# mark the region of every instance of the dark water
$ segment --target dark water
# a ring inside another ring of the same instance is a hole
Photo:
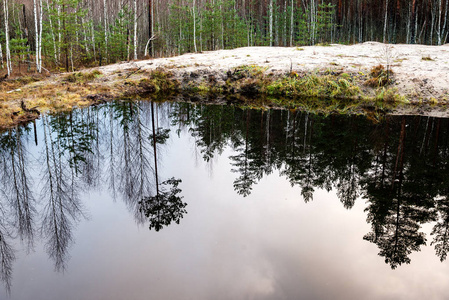
[[[61,115],[44,117],[36,125],[5,132],[0,137],[0,271],[1,278],[0,299],[310,299],[444,299],[448,297],[449,264],[446,260],[449,242],[449,120],[424,117],[390,117],[379,124],[358,116],[318,116],[302,112],[243,110],[229,106],[194,106],[183,103],[162,104],[118,102]]]

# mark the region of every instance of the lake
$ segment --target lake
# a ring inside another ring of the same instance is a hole
[[[348,115],[323,116],[294,110],[261,110],[243,109],[232,106],[118,101],[62,114],[44,116],[34,124],[3,132],[0,137],[0,299],[24,300],[75,299],[418,299],[443,299],[448,297],[449,263],[446,259],[449,246],[449,119],[412,116],[388,116],[379,121],[362,116]]]

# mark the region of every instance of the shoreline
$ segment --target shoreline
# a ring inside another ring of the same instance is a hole
[[[449,117],[449,111],[445,108],[449,101],[449,44],[441,46],[409,45],[386,45],[375,41],[348,46],[334,44],[323,46],[288,47],[251,47],[195,53],[189,53],[178,56],[120,63],[83,70],[78,72],[58,74],[43,80],[8,90],[3,89],[0,95],[0,127],[4,128],[39,117],[21,109],[21,101],[27,107],[42,112],[66,111],[76,107],[81,107],[112,100],[138,98],[142,96],[176,94],[186,97],[193,96],[197,101],[214,102],[218,98],[242,105],[258,105],[302,109],[305,99],[309,97],[322,99],[325,105],[317,110],[338,112],[342,109],[351,113],[365,113],[369,111],[386,111],[390,114],[432,115],[438,117]],[[374,68],[384,67],[382,73],[373,73]],[[385,80],[385,70],[391,71]]]

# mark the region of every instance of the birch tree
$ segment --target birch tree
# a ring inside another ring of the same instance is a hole
[[[269,45],[272,46],[273,46],[273,1],[275,0],[270,0],[269,9]]]
[[[438,45],[441,45],[446,34],[447,30],[447,17],[449,0],[445,0],[445,7],[444,12],[445,10],[444,18],[443,15],[443,5],[442,0],[438,0],[438,11],[437,32],[437,41]]]
[[[137,0],[134,0],[134,60],[137,60]]]
[[[36,63],[36,69],[39,73],[40,60],[39,49],[39,36],[38,17],[38,12],[37,1],[35,0],[33,0],[33,8],[35,28],[35,53],[36,59],[35,57]]]
[[[10,51],[9,36],[9,17],[8,2],[7,0],[3,0],[5,28],[5,38],[6,42],[5,43],[6,47],[5,51],[7,72],[8,76],[10,76],[12,72],[12,68]]]
[[[385,5],[384,21],[383,36],[383,43],[386,43],[387,37],[387,32],[388,16],[388,8],[389,0],[386,0]]]
[[[0,44],[0,56],[1,66],[2,70],[4,68],[3,57],[3,52],[1,42]]]
[[[104,33],[104,39],[105,45],[104,45],[106,59],[107,61],[108,55],[108,20],[107,16],[108,16],[107,4],[106,0],[103,0],[103,9]],[[100,63],[101,65],[101,61],[100,59]],[[102,49],[98,50],[101,51],[101,50]]]
[[[196,19],[195,8],[196,2],[197,1],[193,0],[193,5],[192,9],[193,15],[193,39],[194,47],[194,51],[197,52],[196,35]]]
[[[293,41],[294,27],[294,0],[291,0],[291,4],[290,27],[290,47],[294,46],[293,45]]]
[[[42,0],[39,0],[39,12],[40,10],[39,17],[39,37],[38,42],[39,40],[38,47],[39,65],[37,70],[40,74],[42,71],[42,42],[43,18],[43,9]]]

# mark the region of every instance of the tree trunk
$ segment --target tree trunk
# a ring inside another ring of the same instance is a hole
[[[197,52],[196,35],[196,20],[195,7],[196,3],[195,0],[193,0],[193,5],[192,9],[193,15],[193,39],[194,47],[194,51]]]
[[[154,114],[154,103],[155,102],[151,101],[151,116],[152,124],[153,142],[154,162],[155,177],[156,185],[156,192],[158,196],[159,194],[159,187],[158,178],[157,159],[157,154],[156,135],[155,121]]]
[[[438,13],[437,30],[437,41],[438,45],[441,45],[442,41],[442,30],[441,26],[442,18],[442,1],[440,0],[438,0]]]
[[[54,55],[55,63],[58,64],[57,50],[56,47],[56,38],[54,32],[54,30],[51,17],[48,17],[49,21],[50,31],[53,43],[54,53]],[[47,9],[49,12],[50,10],[49,0],[46,1]],[[25,11],[24,14],[25,16]]]
[[[387,41],[387,32],[388,16],[388,8],[389,0],[386,0],[385,5],[384,23],[383,34],[383,43],[386,43]]]
[[[39,73],[40,72],[39,68],[40,64],[39,59],[39,38],[38,19],[38,11],[37,4],[36,0],[33,0],[33,6],[35,29],[35,51],[36,69]]]
[[[105,52],[105,58],[107,62],[108,60],[108,32],[107,9],[107,4],[106,0],[103,0],[103,4],[104,26],[104,34],[105,48],[104,46]],[[101,52],[101,49],[98,50]],[[101,58],[100,59],[101,61]],[[100,64],[101,66],[101,63]]]
[[[416,41],[417,22],[416,17],[416,0],[412,0],[411,15],[411,37],[410,43],[415,45]]]
[[[134,60],[137,60],[137,0],[134,0]]]
[[[290,24],[290,47],[294,46],[293,45],[293,41],[294,27],[294,0],[291,0],[291,7]]]
[[[42,41],[43,17],[43,11],[42,0],[40,0],[39,3],[40,8],[39,21],[39,46],[38,44],[39,52],[39,65],[38,72],[41,73],[42,71]]]
[[[270,0],[269,9],[269,46],[273,46],[273,1],[275,0]]]
[[[310,41],[313,46],[315,43],[316,24],[316,7],[315,0],[311,0],[310,9]]]
[[[3,52],[1,42],[0,44],[0,55],[1,67],[3,70],[4,66],[3,57]]]
[[[449,0],[446,0],[445,3],[445,12],[443,24],[442,29],[442,42],[440,43],[447,42],[446,39],[448,30],[447,27],[447,17],[449,6]]]
[[[63,24],[62,26],[64,34],[65,59],[65,63],[66,71],[69,72],[69,55],[68,42],[66,28],[66,18],[63,19]],[[63,4],[62,8],[62,12],[64,15],[65,11],[65,7]]]
[[[6,49],[5,49],[7,72],[8,76],[10,76],[12,72],[11,58],[10,54],[9,37],[9,15],[8,4],[7,0],[3,0],[4,11],[5,31],[5,39]]]
[[[59,63],[61,60],[61,54],[62,36],[62,32],[61,15],[61,7],[58,3],[57,5],[57,9],[58,23],[58,50],[57,48],[58,54],[57,53],[58,58]]]

